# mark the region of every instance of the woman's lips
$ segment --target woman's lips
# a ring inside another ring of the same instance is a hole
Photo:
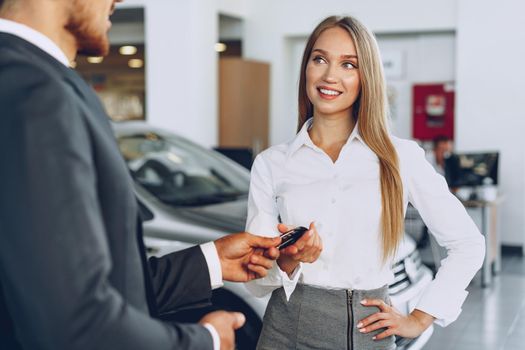
[[[320,96],[324,99],[331,100],[337,98],[342,93],[339,91],[322,87],[320,87],[316,89],[318,90]]]

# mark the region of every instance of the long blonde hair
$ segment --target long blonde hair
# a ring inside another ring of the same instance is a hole
[[[383,263],[387,262],[388,258],[394,256],[404,233],[403,196],[403,190],[399,167],[398,156],[388,132],[387,111],[387,102],[384,76],[377,43],[373,34],[362,24],[353,17],[345,17],[331,16],[322,21],[314,30],[310,36],[306,45],[302,60],[299,85],[298,106],[299,111],[298,124],[298,132],[307,119],[313,116],[313,106],[307,95],[306,88],[306,70],[313,47],[322,32],[329,28],[340,27],[347,31],[351,37],[357,49],[358,63],[361,88],[359,95],[352,108],[352,116],[358,123],[359,132],[363,140],[378,157],[380,165],[380,176],[382,203],[381,223],[382,241],[382,253]]]

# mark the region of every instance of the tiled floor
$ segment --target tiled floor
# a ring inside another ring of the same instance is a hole
[[[503,256],[502,271],[494,280],[492,286],[481,289],[479,279],[473,281],[468,289],[470,293],[463,307],[463,311],[457,321],[445,328],[437,326],[429,342],[425,346],[423,350],[525,350],[525,258],[517,256]]]

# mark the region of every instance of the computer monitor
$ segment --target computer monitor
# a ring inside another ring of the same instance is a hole
[[[485,153],[466,153],[454,154],[445,160],[445,176],[448,183],[449,187],[461,187],[465,186],[470,187],[475,187],[487,184],[498,185],[498,170],[499,152],[487,152]]]

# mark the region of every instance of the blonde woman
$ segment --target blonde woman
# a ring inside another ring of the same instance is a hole
[[[356,19],[349,17],[329,17],[320,23],[309,37],[304,53],[300,74],[298,134],[289,142],[275,146],[261,153],[256,159],[253,167],[248,210],[247,231],[262,234],[274,231],[279,222],[292,226],[310,226],[309,232],[294,245],[283,250],[268,276],[247,285],[252,294],[261,296],[272,292],[257,349],[395,349],[394,336],[417,337],[434,322],[444,326],[455,320],[467,295],[465,289],[482,263],[484,255],[484,239],[460,203],[449,191],[445,180],[437,174],[426,160],[423,150],[414,142],[393,137],[388,131],[385,86],[381,61],[374,36]],[[408,201],[415,206],[438,242],[448,249],[448,258],[444,260],[435,278],[427,287],[414,310],[405,316],[390,305],[387,287],[394,275],[390,268],[395,252],[404,234],[403,221]],[[282,224],[278,229],[282,232],[286,229]]]

